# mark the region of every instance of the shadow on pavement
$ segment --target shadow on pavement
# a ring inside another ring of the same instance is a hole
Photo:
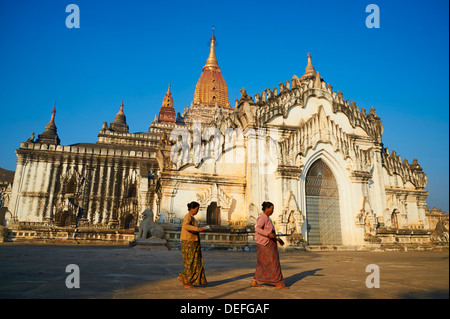
[[[306,277],[311,276],[325,276],[322,274],[317,274],[315,273],[319,271],[324,269],[322,268],[317,268],[317,269],[305,271],[288,277],[284,279],[287,286],[291,286],[295,284],[297,282],[301,280]]]
[[[236,281],[247,278],[251,277],[255,274],[253,273],[247,273],[249,274],[245,274],[234,277],[221,280],[208,282],[208,287],[214,287],[231,282]]]

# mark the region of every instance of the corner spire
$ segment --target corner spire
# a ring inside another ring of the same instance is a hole
[[[129,127],[126,122],[126,117],[123,110],[124,106],[123,100],[122,100],[119,111],[116,115],[114,120],[110,125],[112,130],[115,131],[120,132],[124,132],[128,133],[129,131]]]
[[[173,101],[172,94],[170,90],[171,86],[169,82],[168,90],[166,93],[165,97],[163,99],[162,108],[161,106],[158,118],[158,123],[171,124],[175,124],[175,117],[176,113],[174,108],[173,105]]]
[[[321,78],[318,70],[317,73],[315,75],[314,88],[319,89],[321,89],[322,85],[321,82]]]
[[[42,134],[38,135],[38,140],[37,138],[36,143],[51,144],[58,145],[60,144],[60,140],[57,134],[57,128],[55,124],[56,105],[56,101],[54,107],[54,109],[53,107],[51,118],[49,122],[46,126],[44,131]]]
[[[311,55],[308,51],[307,59],[308,57],[308,60],[307,65],[305,69],[305,73],[303,75],[300,79],[301,80],[308,77],[312,77],[315,76],[315,72],[316,73],[311,61]]]
[[[168,88],[168,92],[167,90],[165,97],[163,98],[163,102],[162,107],[174,108],[173,107],[173,99],[172,94],[170,90],[171,86],[169,82]]]

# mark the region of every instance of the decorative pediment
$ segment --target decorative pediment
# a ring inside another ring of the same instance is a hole
[[[310,119],[302,124],[297,130],[293,132],[284,140],[280,143],[281,159],[282,165],[295,165],[298,161],[299,156],[303,157],[309,149],[313,149],[318,143],[322,143],[329,144],[333,147],[334,151],[342,154],[343,159],[348,160],[349,166],[349,170],[353,172],[362,172],[369,173],[372,165],[372,160],[371,149],[363,149],[357,145],[352,137],[343,131],[344,130],[325,113],[323,106],[320,106],[317,113],[313,115]]]
[[[218,207],[226,208],[230,208],[232,203],[232,197],[227,194],[217,183],[213,183],[206,191],[197,194],[197,201],[198,199],[200,205],[203,206],[207,206],[212,202],[217,202]]]

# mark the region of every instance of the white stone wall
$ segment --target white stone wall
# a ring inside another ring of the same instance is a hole
[[[108,225],[112,223],[120,224],[127,213],[132,213],[138,220],[140,212],[152,205],[153,196],[148,178],[148,170],[153,164],[156,168],[156,161],[147,154],[140,153],[136,159],[136,151],[130,156],[118,150],[82,149],[67,147],[54,147],[50,150],[47,145],[23,143],[18,151],[17,168],[11,197],[10,210],[15,221],[59,225],[61,214],[65,211],[69,211],[73,218],[77,213],[77,209],[69,200],[75,200],[75,204],[84,209],[83,220],[90,225]],[[75,188],[73,192],[67,193],[67,186],[70,180],[74,180]]]

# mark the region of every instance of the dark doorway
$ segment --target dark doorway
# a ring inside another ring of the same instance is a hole
[[[136,223],[135,224],[135,219],[133,215],[132,214],[128,214],[125,219],[124,222],[124,227],[125,229],[134,228]]]
[[[397,229],[399,228],[398,219],[398,211],[396,210],[394,210],[391,215],[391,228]]]
[[[72,217],[69,211],[64,211],[60,216],[59,226],[62,227],[70,226],[72,223]]]
[[[212,225],[220,225],[220,208],[217,206],[217,202],[211,202],[207,209],[207,224]]]
[[[75,194],[76,192],[76,184],[73,178],[71,178],[66,185],[66,186],[65,190],[67,194]]]

